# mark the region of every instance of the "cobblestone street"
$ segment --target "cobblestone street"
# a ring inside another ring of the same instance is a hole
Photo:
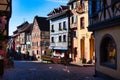
[[[49,64],[37,62],[33,62],[19,61],[15,61],[14,64],[15,65],[14,68],[8,69],[6,69],[2,80],[102,80],[100,79],[96,79],[93,77],[94,73],[94,67],[85,67],[70,65],[67,66],[59,64]]]

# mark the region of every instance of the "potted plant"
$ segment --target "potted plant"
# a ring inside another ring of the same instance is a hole
[[[80,58],[81,63],[85,63],[84,64],[86,63],[86,58],[82,57],[83,58]]]

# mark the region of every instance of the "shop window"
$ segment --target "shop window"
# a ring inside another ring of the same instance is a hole
[[[116,50],[116,44],[112,36],[108,34],[104,36],[101,42],[100,49],[100,61],[101,65],[105,66],[116,69],[116,68],[117,64],[116,66],[117,61],[116,56],[117,56],[116,52],[117,48]]]

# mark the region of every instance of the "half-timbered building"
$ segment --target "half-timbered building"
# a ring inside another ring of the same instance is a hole
[[[89,0],[89,28],[88,26],[89,31],[93,31],[94,32],[95,42],[95,47],[96,63],[95,67],[96,75],[101,76],[106,78],[106,80],[119,80],[120,78],[120,53],[120,36],[119,38],[120,30],[120,0]]]
[[[31,54],[35,56],[37,59],[42,57],[40,56],[49,50],[48,48],[49,46],[49,23],[46,17],[42,17],[36,16],[34,18],[32,31],[31,35],[32,34],[31,38],[32,44],[31,50],[32,50]]]

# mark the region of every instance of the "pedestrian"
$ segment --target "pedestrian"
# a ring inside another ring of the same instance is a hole
[[[27,54],[27,60],[29,60],[29,52],[28,50],[26,56]]]

